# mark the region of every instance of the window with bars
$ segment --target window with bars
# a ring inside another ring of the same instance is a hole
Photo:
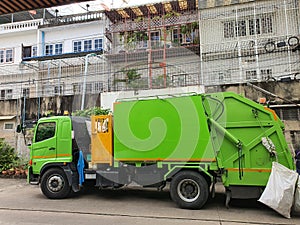
[[[62,43],[59,43],[55,44],[55,53],[56,55],[64,53],[63,52],[63,44]]]
[[[272,69],[263,69],[259,72],[261,72],[261,79],[263,80],[267,80],[272,77]]]
[[[23,97],[29,97],[30,91],[30,89],[28,88],[23,88],[22,91]]]
[[[13,49],[0,49],[0,63],[8,63],[13,62]]]
[[[6,91],[5,90],[1,90],[1,99],[0,97],[1,100],[5,99],[5,95]]]
[[[91,51],[94,50],[102,50],[103,48],[103,38],[97,38],[93,39],[89,39],[79,40],[73,41],[73,52]]]
[[[98,82],[94,83],[94,89],[96,93],[104,91],[103,90],[103,83],[101,82]]]
[[[63,44],[61,43],[56,43],[52,44],[47,44],[45,47],[45,55],[58,55],[63,53]]]
[[[246,80],[257,80],[257,71],[255,70],[248,70],[250,71],[246,71]]]
[[[54,87],[54,94],[57,95],[63,94],[63,86],[62,85],[58,85]]]
[[[262,17],[260,21],[261,25],[261,30],[263,34],[270,33],[274,32],[273,31],[273,24],[271,15],[266,15]]]
[[[159,47],[160,41],[160,32],[158,31],[153,31],[153,33],[152,31],[150,35],[151,39],[151,44],[153,48],[158,47]]]
[[[223,23],[224,31],[224,38],[230,38],[235,37],[235,21],[227,21]]]
[[[45,55],[53,55],[53,45],[51,44],[49,44],[45,46]]]
[[[6,52],[6,62],[13,62],[13,50],[11,49],[7,49]]]
[[[246,21],[244,20],[240,20],[239,22],[238,20],[236,27],[235,26],[236,30],[236,34],[240,37],[241,36],[246,36],[247,32],[246,27]]]
[[[12,89],[8,89],[7,91],[6,89],[6,99],[12,99],[13,95],[13,90]]]
[[[38,55],[37,52],[37,46],[32,46],[32,55],[33,57]]]
[[[266,15],[257,15],[256,18],[247,18],[236,20],[224,21],[223,24],[223,32],[224,38],[229,38],[247,36],[257,35],[264,34],[272,33],[273,31],[273,23],[272,16],[273,15],[270,14]]]
[[[73,93],[76,94],[83,92],[82,91],[82,85],[78,83],[74,83],[76,84],[73,84]]]
[[[249,22],[249,35],[253,35],[262,33],[260,31],[260,20],[258,19],[250,19]]]
[[[86,86],[86,92],[89,93],[98,93],[103,91],[103,83],[101,82],[94,82],[92,83],[87,83]]]
[[[99,50],[103,49],[103,39],[101,38],[97,39],[95,39],[94,42],[94,46],[95,50]]]
[[[73,44],[73,52],[81,52],[82,50],[82,41],[74,41]]]
[[[4,63],[5,61],[4,54],[4,50],[0,50],[0,63]]]
[[[86,83],[86,92],[88,93],[92,93],[93,91],[93,84],[92,83],[88,83],[87,85]]]
[[[180,29],[173,29],[172,34],[172,40],[173,42],[182,44],[183,43],[188,43],[192,42],[192,41],[191,37],[187,34],[182,34]]]
[[[226,72],[222,73],[224,72],[220,72],[218,75],[219,82],[222,83],[231,82],[231,74],[230,72]]]
[[[9,123],[4,123],[4,130],[13,130],[14,128],[14,123],[11,123],[7,122]]]
[[[91,51],[92,49],[92,40],[84,40],[84,51]]]
[[[5,90],[1,90],[1,100],[8,99],[12,99],[13,95],[13,90],[11,89],[7,89]]]

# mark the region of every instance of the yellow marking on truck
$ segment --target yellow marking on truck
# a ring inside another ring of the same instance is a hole
[[[276,122],[278,119],[278,118],[275,111],[269,108],[265,107],[264,108],[264,109],[272,113],[275,120]]]
[[[122,161],[153,161],[176,161],[193,162],[214,162],[217,160],[214,158],[201,158],[185,159],[178,159],[170,158],[172,159],[167,158],[163,159],[164,158],[154,158],[150,159],[144,158],[117,158],[117,160]]]
[[[32,156],[32,158],[37,159],[51,158],[62,157],[69,157],[72,155],[70,154],[59,154],[57,155],[53,154],[55,155],[40,156]]]
[[[257,169],[253,168],[255,169],[249,168],[242,168],[243,172],[261,172],[270,173],[271,171],[271,169],[263,169],[255,168]],[[235,172],[239,171],[239,168],[227,168],[228,171],[235,171]]]

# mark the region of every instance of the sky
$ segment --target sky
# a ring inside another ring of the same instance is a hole
[[[153,3],[162,2],[162,0],[93,0],[95,1],[91,1],[73,4],[57,7],[50,8],[54,11],[57,9],[59,10],[58,14],[59,16],[64,15],[80,13],[83,13],[87,11],[86,9],[86,5],[89,4],[89,6],[88,10],[91,11],[103,10],[104,9],[101,5],[101,3],[106,5],[109,8],[121,8],[130,7],[136,5],[143,5],[149,3]]]

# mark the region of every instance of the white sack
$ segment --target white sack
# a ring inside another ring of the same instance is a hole
[[[300,212],[300,177],[299,175],[298,181],[296,187],[294,202],[294,211],[298,213]]]
[[[272,162],[272,170],[266,187],[259,200],[258,200],[276,211],[285,217],[290,219],[290,213],[293,202],[294,193],[295,189],[296,182],[298,178],[298,174],[295,172],[276,162]]]

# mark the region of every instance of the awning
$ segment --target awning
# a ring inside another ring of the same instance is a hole
[[[26,11],[33,10],[32,13],[34,13],[34,9],[47,8],[74,3],[84,2],[90,0],[50,0],[52,1],[46,0],[13,0],[15,1],[9,0],[1,0],[0,3],[0,15],[8,14],[22,11]]]
[[[0,120],[11,120],[15,118],[17,116],[14,115],[12,116],[0,116]]]

